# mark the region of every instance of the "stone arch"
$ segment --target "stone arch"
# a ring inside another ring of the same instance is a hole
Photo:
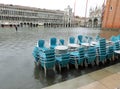
[[[98,25],[98,19],[96,17],[94,20],[94,27],[97,27]]]
[[[92,27],[92,19],[89,19],[88,24],[89,22],[89,27]]]

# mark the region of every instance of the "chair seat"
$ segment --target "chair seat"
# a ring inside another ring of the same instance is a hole
[[[39,48],[40,51],[45,51],[49,49],[45,47],[44,47]]]
[[[73,56],[79,57],[79,52],[71,52],[70,55]]]

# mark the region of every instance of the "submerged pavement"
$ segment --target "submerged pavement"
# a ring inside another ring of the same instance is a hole
[[[16,32],[15,28],[0,28],[0,89],[39,89],[53,85],[53,84],[57,84],[64,81],[70,80],[90,72],[93,71],[103,68],[104,67],[88,68],[87,69],[80,67],[79,70],[77,70],[73,67],[70,68],[70,70],[64,69],[63,68],[62,73],[59,73],[57,70],[55,74],[53,71],[48,71],[47,77],[45,78],[43,69],[39,68],[41,67],[36,67],[34,63],[34,59],[32,55],[32,50],[33,52],[34,47],[39,39],[43,39],[45,40],[45,44],[48,48],[49,46],[49,40],[51,37],[55,37],[59,39],[65,39],[65,44],[67,45],[68,38],[71,36],[77,37],[80,34],[84,35],[88,35],[94,37],[99,33],[100,33],[100,30],[96,29],[84,28],[18,28],[18,31]]]

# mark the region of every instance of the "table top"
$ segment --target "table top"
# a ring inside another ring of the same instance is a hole
[[[87,47],[91,46],[95,46],[93,44],[87,43],[82,43],[80,44]]]
[[[117,51],[113,51],[116,53],[120,54],[120,50],[115,50]]]
[[[58,50],[67,50],[69,48],[67,46],[59,45],[60,46],[56,46],[55,49]]]
[[[68,44],[69,47],[72,47],[77,48],[81,46],[78,44]]]
[[[99,43],[96,41],[92,41],[91,44],[96,45]]]

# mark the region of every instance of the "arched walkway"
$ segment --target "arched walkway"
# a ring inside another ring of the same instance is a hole
[[[94,20],[94,27],[98,27],[98,19],[96,17]]]

